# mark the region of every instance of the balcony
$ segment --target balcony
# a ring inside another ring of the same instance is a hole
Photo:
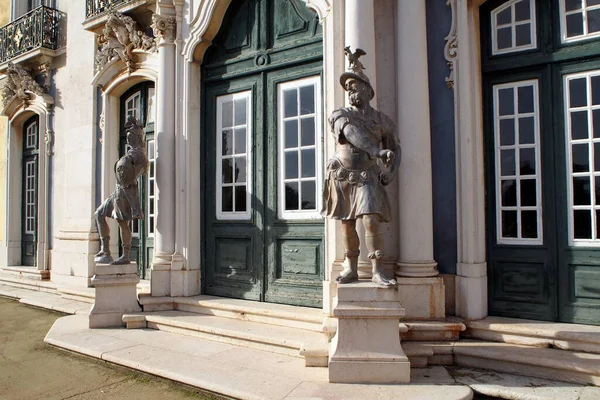
[[[86,19],[92,18],[104,13],[112,10],[116,10],[120,8],[120,6],[124,5],[128,3],[131,3],[135,0],[86,0]]]
[[[0,72],[2,72],[7,68],[8,62],[18,63],[39,56],[48,56],[53,57],[58,54],[57,50],[61,47],[60,25],[61,13],[57,10],[44,6],[40,6],[19,18],[0,28]]]
[[[109,12],[114,11],[135,15],[135,19],[139,20],[137,14],[141,12],[142,15],[149,14],[145,17],[149,18],[150,12],[148,6],[155,3],[155,0],[86,0],[86,18],[84,24],[83,22],[84,29],[100,34],[101,33],[101,29],[106,21]]]

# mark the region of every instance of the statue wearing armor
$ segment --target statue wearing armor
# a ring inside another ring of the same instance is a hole
[[[386,115],[372,108],[369,103],[374,96],[374,91],[357,58],[365,53],[359,49],[352,55],[347,47],[350,61],[350,70],[340,76],[340,83],[348,93],[351,107],[340,108],[333,111],[329,119],[329,124],[336,141],[336,154],[328,161],[324,191],[324,216],[342,221],[342,231],[345,250],[344,271],[335,279],[340,283],[350,283],[358,280],[359,239],[356,230],[356,219],[361,218],[365,227],[365,242],[373,268],[373,282],[382,286],[392,286],[396,284],[396,280],[386,278],[383,271],[383,238],[379,226],[381,222],[389,222],[391,218],[391,208],[385,188],[392,180],[400,163],[400,146],[393,121]]]
[[[127,130],[127,143],[132,147],[115,163],[114,170],[117,183],[115,191],[99,206],[95,213],[98,228],[100,236],[101,248],[99,253],[95,257],[95,261],[99,263],[126,264],[130,262],[130,255],[132,236],[129,221],[136,219],[143,219],[144,217],[140,202],[138,184],[138,178],[148,170],[148,159],[146,154],[144,133],[141,124],[134,118],[130,118],[125,126]],[[110,230],[106,221],[106,217],[116,219],[119,223],[123,253],[119,259],[113,261],[109,248],[110,236]]]

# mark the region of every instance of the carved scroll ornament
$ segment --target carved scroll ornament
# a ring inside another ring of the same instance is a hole
[[[45,89],[36,82],[31,72],[9,62],[6,74],[7,78],[1,92],[2,97],[5,104],[16,95],[23,103],[23,107],[27,107],[31,99],[31,93],[45,97],[49,96]]]

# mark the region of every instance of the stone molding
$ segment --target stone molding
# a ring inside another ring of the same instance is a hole
[[[23,108],[27,108],[30,104],[32,100],[32,94],[43,97],[48,109],[52,103],[53,105],[53,99],[47,92],[46,88],[37,83],[34,78],[33,74],[29,71],[19,66],[9,62],[6,74],[7,78],[1,93],[4,104],[7,105],[15,96],[22,102]]]
[[[448,77],[445,78],[446,84],[448,88],[453,90],[455,85],[454,70],[455,64],[458,59],[458,40],[456,32],[456,4],[457,0],[447,0],[446,5],[451,8],[452,20],[450,30],[448,34],[445,38],[446,43],[444,49],[444,54],[447,64],[450,69],[450,73]]]
[[[156,14],[152,14],[152,27],[155,37],[159,40],[159,44],[164,43],[173,43],[175,39],[176,34],[177,26],[176,18],[172,16],[165,16]]]
[[[118,12],[114,11],[109,13],[103,32],[98,38],[98,52],[95,62],[95,69],[97,73],[104,68],[111,60],[118,58],[125,63],[129,72],[135,69],[136,58],[134,54],[134,50],[138,50],[152,53],[157,51],[156,42],[155,38],[150,37],[140,30],[137,22],[131,17]]]

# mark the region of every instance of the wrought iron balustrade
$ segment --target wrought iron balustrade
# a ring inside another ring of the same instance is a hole
[[[0,28],[0,64],[11,60],[20,55],[36,49],[43,48],[54,50],[58,49],[59,43],[59,25],[60,11],[44,6],[40,6],[19,18]]]
[[[119,6],[129,3],[133,2],[135,0],[86,0],[86,19],[88,19],[101,14],[108,11],[115,9]]]

